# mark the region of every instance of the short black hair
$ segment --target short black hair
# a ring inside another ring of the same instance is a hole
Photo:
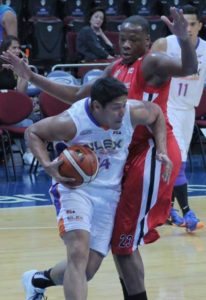
[[[12,42],[13,41],[17,41],[19,44],[20,46],[20,42],[18,38],[12,35],[9,35],[5,37],[1,43],[0,48],[0,53],[4,52],[2,51],[7,51],[10,46],[11,46]]]
[[[182,11],[183,9],[183,14],[185,14],[192,15],[192,14],[197,16],[197,19],[200,20],[201,18],[200,13],[197,7],[194,6],[190,4],[186,4],[186,5],[181,6]]]
[[[151,33],[150,32],[150,29],[148,19],[147,21],[144,17],[137,15],[133,15],[129,17],[124,20],[120,26],[120,32],[122,28],[122,26],[123,28],[126,23],[129,23],[135,26],[141,26],[143,31],[147,34]]]
[[[109,103],[113,101],[114,99],[128,94],[128,92],[126,86],[121,82],[115,78],[111,77],[108,77],[104,78],[100,78],[96,80],[92,86],[91,91],[91,103],[95,100],[99,102],[100,103],[102,107],[104,107]]]
[[[85,23],[86,25],[90,25],[90,20],[93,14],[99,11],[101,11],[102,12],[104,17],[103,22],[101,28],[101,29],[105,30],[106,26],[106,15],[105,8],[102,6],[97,6],[93,7],[90,11],[89,9],[85,17]]]

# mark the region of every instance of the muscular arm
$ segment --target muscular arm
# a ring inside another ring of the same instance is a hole
[[[47,147],[47,142],[62,140],[70,140],[75,136],[76,132],[76,128],[72,120],[67,112],[63,112],[62,114],[56,116],[43,119],[40,121],[35,123],[29,127],[26,131],[26,138],[28,142],[29,147],[34,155],[51,176],[53,176],[50,169],[51,162],[48,154]]]
[[[145,79],[152,84],[156,80],[158,85],[158,80],[159,78],[159,83],[164,82],[168,77],[183,76],[191,75],[197,73],[198,66],[196,52],[194,47],[191,42],[187,32],[187,22],[184,18],[182,10],[176,10],[173,8],[171,8],[171,13],[174,20],[172,24],[169,19],[164,16],[163,15],[162,19],[167,25],[173,34],[177,36],[181,50],[181,60],[178,60],[169,56],[165,53],[158,51],[166,51],[166,47],[167,47],[165,39],[161,39],[155,42],[150,53],[146,56],[143,62],[142,68]]]
[[[3,19],[3,26],[5,31],[7,35],[12,35],[16,37],[17,37],[17,17],[11,12],[9,11],[5,13]]]
[[[155,139],[157,151],[158,153],[162,153],[167,154],[166,139],[166,125],[164,116],[161,109],[158,105],[155,104],[150,102],[140,101],[137,105],[133,106],[131,110],[131,117],[132,123],[134,127],[137,125],[145,125],[149,126],[153,133]]]

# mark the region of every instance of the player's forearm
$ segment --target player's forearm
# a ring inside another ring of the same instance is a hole
[[[167,154],[167,139],[166,124],[165,119],[163,113],[159,110],[157,117],[155,121],[151,127],[153,134],[155,140],[157,153]]]
[[[189,37],[188,37],[183,40],[184,39],[179,39],[179,43],[181,48],[181,52],[182,68],[184,75],[184,76],[189,75],[191,75],[197,73],[198,68],[198,64],[196,52],[194,47],[191,42]]]
[[[41,75],[34,73],[33,72],[30,78],[30,82],[34,84],[34,85],[38,87],[42,90],[55,97],[59,99],[64,102],[69,103],[71,104],[77,100],[77,96],[79,89],[79,87],[77,86],[67,86],[62,84],[56,83]]]
[[[28,143],[28,145],[33,154],[43,167],[45,167],[49,164],[50,160],[50,158],[47,149],[47,145],[46,141],[41,140],[36,134],[34,134],[31,128],[33,127],[31,126],[29,127],[28,127],[25,133],[25,137]]]

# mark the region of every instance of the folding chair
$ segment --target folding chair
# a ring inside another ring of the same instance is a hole
[[[3,137],[1,134],[1,142],[4,143],[6,137],[8,143],[9,151],[11,155],[13,171],[15,179],[16,179],[15,165],[13,155],[14,152],[21,152],[19,151],[13,151],[11,147],[11,142],[13,138],[24,138],[24,134],[27,127],[16,127],[16,123],[20,122],[26,119],[31,113],[33,109],[33,105],[32,101],[26,94],[13,90],[5,90],[0,92],[0,131],[4,133]],[[5,157],[4,156],[5,166],[7,171],[8,169],[6,163]],[[2,147],[4,148],[4,145],[2,143]],[[7,180],[8,178],[8,171],[7,174]]]

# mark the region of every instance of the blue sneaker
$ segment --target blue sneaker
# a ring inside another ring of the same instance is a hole
[[[196,217],[195,213],[191,210],[189,210],[184,216],[185,223],[186,227],[186,229],[188,232],[192,232],[196,230],[196,229],[200,229],[204,227],[204,223],[203,222],[199,222],[201,221]]]
[[[178,209],[172,208],[171,207],[170,214],[170,222],[175,225],[178,226],[182,227],[185,226],[185,222],[184,218],[178,215],[177,210]]]

